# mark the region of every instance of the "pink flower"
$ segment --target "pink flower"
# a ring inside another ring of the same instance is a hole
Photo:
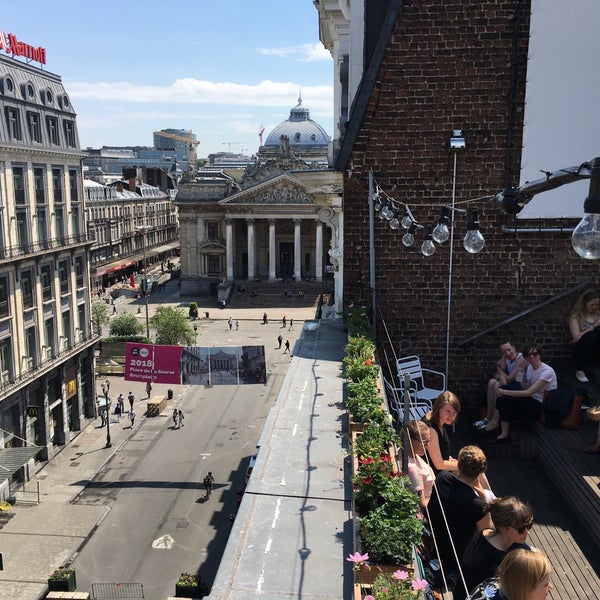
[[[355,554],[351,554],[345,559],[348,561],[357,564],[367,561],[369,557],[368,553],[362,554],[362,555],[358,552],[353,553]]]
[[[375,600],[375,599],[372,595],[368,594],[370,595],[365,596],[363,600]]]
[[[391,575],[396,579],[402,581],[407,580],[409,576],[408,572],[399,570],[397,570]]]
[[[411,586],[414,591],[423,591],[428,588],[428,583],[426,580],[420,579],[416,579],[412,581]]]

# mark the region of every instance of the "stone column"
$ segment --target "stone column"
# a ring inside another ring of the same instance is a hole
[[[269,220],[269,281],[273,282],[276,277],[276,257],[275,234],[275,220]]]
[[[294,278],[297,282],[301,280],[301,220],[298,219],[294,221]]]
[[[233,243],[232,220],[226,220],[226,277],[227,281],[233,281],[234,278],[233,273]]]
[[[315,258],[315,273],[317,282],[322,280],[323,267],[322,263],[323,251],[323,223],[320,221],[316,221],[316,235]]]
[[[205,224],[203,218],[197,218],[196,229],[196,238],[194,241],[194,245],[196,249],[196,275],[204,276],[206,272],[206,268],[200,249],[200,242],[205,241]]]
[[[248,266],[248,280],[250,281],[254,280],[256,276],[255,269],[255,244],[254,219],[247,219],[247,238]]]

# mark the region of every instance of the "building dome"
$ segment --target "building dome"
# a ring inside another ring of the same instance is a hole
[[[264,147],[280,147],[283,136],[287,136],[291,147],[305,146],[303,147],[327,146],[330,140],[329,136],[323,128],[314,121],[310,119],[310,113],[309,109],[303,106],[301,97],[299,97],[297,105],[290,110],[290,117],[271,131],[266,139]]]

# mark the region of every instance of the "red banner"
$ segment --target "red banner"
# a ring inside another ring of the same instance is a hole
[[[180,365],[183,348],[180,346],[154,345],[154,381],[157,383],[162,383],[181,384]]]
[[[153,345],[133,342],[127,342],[125,352],[125,380],[136,381],[141,381],[145,382],[154,381],[153,372]]]

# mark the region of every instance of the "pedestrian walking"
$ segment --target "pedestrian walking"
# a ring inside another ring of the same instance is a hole
[[[136,415],[136,413],[135,411],[132,407],[128,414],[129,418],[131,422],[131,429],[133,429]]]
[[[150,380],[146,385],[146,391],[148,399],[150,399],[152,390],[152,386]]]
[[[286,329],[286,317],[285,314],[282,318],[282,328]]]
[[[103,427],[106,425],[107,411],[107,407],[101,407],[100,409],[101,423],[101,427]]]
[[[128,400],[130,405],[130,409],[133,410],[134,401],[135,397],[131,391],[130,391],[128,395]]]
[[[236,330],[240,329],[239,328],[239,322],[240,321],[236,320],[235,325]]]
[[[115,415],[117,419],[117,422],[120,422],[121,414],[121,407],[119,403],[117,403],[115,407]]]
[[[283,339],[281,335],[282,334],[280,334],[277,339],[278,343],[278,349],[281,349],[282,345]]]
[[[228,319],[228,323],[229,329],[231,332],[233,325],[233,321],[231,317]]]
[[[116,315],[117,313],[117,309],[115,304],[113,302],[113,308],[112,315]]]
[[[181,410],[180,411],[179,409],[177,418],[178,426],[179,428],[184,426],[183,419],[184,421],[184,416]]]
[[[172,417],[174,423],[174,427],[177,428],[178,424],[178,412],[174,407]]]
[[[267,314],[268,313],[264,312],[263,317],[263,324],[267,324],[268,322]]]
[[[293,329],[293,318],[291,318],[289,322],[289,327],[288,331],[294,330]]]
[[[120,393],[117,399],[117,404],[119,405],[121,414],[125,412],[124,403],[124,397],[122,393]]]
[[[286,340],[285,345],[284,353],[289,353],[290,351],[290,344],[289,340]]]
[[[208,472],[203,481],[206,491],[206,499],[208,499],[209,498],[213,488],[215,480],[212,474],[212,472]]]

